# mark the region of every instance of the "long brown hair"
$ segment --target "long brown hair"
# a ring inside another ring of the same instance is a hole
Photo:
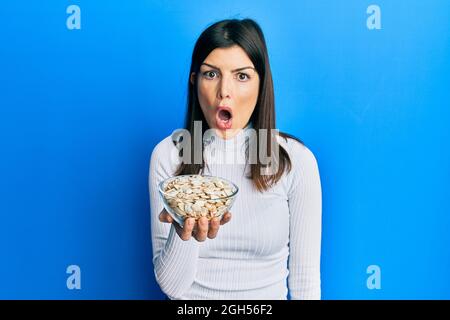
[[[245,51],[253,63],[260,78],[260,83],[257,103],[250,119],[253,127],[258,133],[260,129],[266,129],[267,135],[266,139],[268,156],[272,155],[271,147],[275,142],[279,148],[278,172],[271,175],[260,174],[265,166],[258,158],[256,163],[250,164],[251,168],[249,177],[253,182],[254,186],[261,192],[268,189],[279,181],[286,169],[290,171],[293,166],[286,150],[275,141],[270,129],[275,129],[275,107],[273,83],[265,39],[260,27],[253,19],[231,19],[217,22],[205,29],[198,39],[194,47],[189,75],[193,73],[198,75],[201,65],[211,51],[217,48],[226,48],[237,45]],[[202,121],[202,136],[209,127],[199,104],[197,93],[197,76],[193,84],[188,78],[188,88],[187,111],[185,122],[185,129],[194,137],[194,121]],[[188,174],[197,174],[203,172],[206,165],[202,156],[202,164],[194,163],[194,154],[192,151],[190,163],[181,163],[175,175]],[[280,137],[294,139],[303,144],[301,140],[291,135],[279,132]],[[194,139],[191,139],[191,150],[194,150]],[[257,136],[256,145],[259,149],[259,133]]]

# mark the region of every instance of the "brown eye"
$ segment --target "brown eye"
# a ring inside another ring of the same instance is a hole
[[[249,77],[247,74],[243,73],[239,73],[238,76],[238,80],[241,81],[246,81],[250,78]]]
[[[203,76],[208,79],[214,79],[217,74],[215,71],[207,71],[203,73]]]

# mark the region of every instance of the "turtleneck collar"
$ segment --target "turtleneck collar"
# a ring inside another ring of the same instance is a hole
[[[203,138],[203,143],[205,148],[212,148],[224,151],[236,151],[245,145],[247,139],[250,138],[250,133],[253,126],[250,121],[249,124],[244,128],[238,131],[235,136],[231,137],[232,138],[225,139],[216,133],[216,130],[208,130],[205,134]]]

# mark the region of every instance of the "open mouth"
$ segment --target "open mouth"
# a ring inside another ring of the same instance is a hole
[[[224,121],[228,121],[232,117],[230,112],[227,110],[219,110],[219,114],[218,115],[220,119],[220,120]]]
[[[232,125],[232,118],[233,116],[230,108],[226,107],[219,107],[217,110],[216,115],[216,119],[217,127],[222,130],[230,129]]]

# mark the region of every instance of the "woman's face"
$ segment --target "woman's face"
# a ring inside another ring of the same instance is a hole
[[[191,73],[191,82],[194,83],[194,77],[197,77],[198,82],[197,90],[198,98],[201,108],[210,128],[215,128],[217,133],[225,139],[233,137],[238,131],[246,126],[255,108],[258,96],[260,79],[258,74],[254,68],[253,64],[243,49],[237,45],[229,48],[216,48],[209,54],[202,64],[198,75]]]

